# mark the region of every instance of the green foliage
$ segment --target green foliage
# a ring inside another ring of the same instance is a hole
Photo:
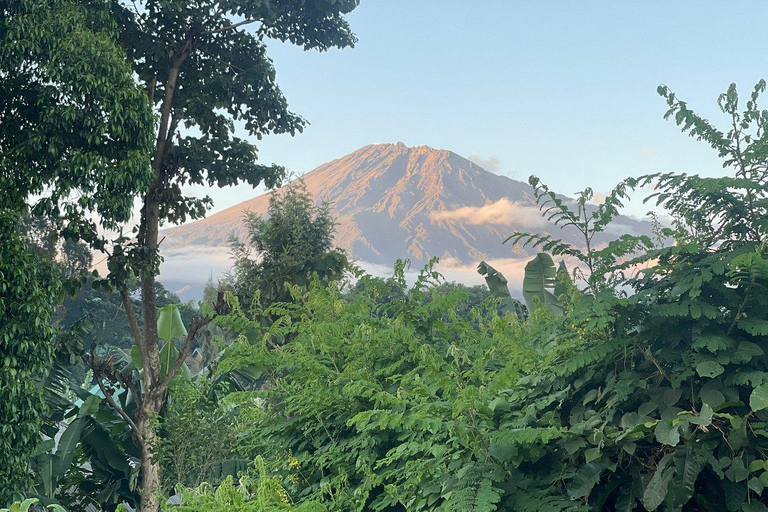
[[[278,481],[268,475],[264,461],[259,456],[254,463],[258,472],[257,478],[245,475],[240,478],[236,486],[232,477],[228,477],[215,489],[209,485],[204,485],[194,490],[188,489],[183,492],[181,504],[177,506],[167,505],[162,509],[166,512],[228,512],[234,510],[249,512],[273,512],[281,510],[297,512],[327,512],[327,508],[315,502],[305,502],[297,506],[292,504],[285,490]]]
[[[36,380],[45,376],[50,369],[56,344],[56,332],[51,323],[59,289],[59,275],[54,264],[32,253],[23,237],[17,231],[19,217],[5,211],[0,214],[0,416],[0,504],[6,504],[27,486],[27,462],[38,442],[41,423],[46,413],[41,391],[36,385]]]
[[[395,277],[388,281],[368,277],[353,298],[345,300],[338,290],[315,283],[280,325],[284,336],[292,335],[292,342],[274,351],[266,345],[241,345],[221,365],[255,364],[274,380],[274,385],[251,394],[264,402],[264,411],[254,411],[252,434],[241,439],[243,453],[263,454],[293,497],[325,501],[332,510],[492,510],[508,493],[499,484],[504,480],[505,468],[493,459],[489,435],[497,415],[507,406],[498,399],[498,393],[516,383],[518,372],[536,352],[525,344],[531,332],[513,316],[498,317],[493,301],[472,309],[467,316],[456,315],[456,306],[465,298],[459,289],[433,296],[433,271],[427,267],[411,290],[405,287],[404,265],[397,266]],[[399,282],[399,293],[392,294],[389,302],[380,302],[380,291],[389,289]]]
[[[195,382],[184,382],[172,388],[169,400],[161,421],[160,429],[161,437],[154,448],[155,456],[161,460],[163,467],[165,489],[167,493],[180,486],[197,487],[204,483],[218,484],[227,476],[235,475],[249,466],[250,462],[239,456],[236,450],[238,439],[252,426],[244,424],[242,410],[254,405],[241,403],[238,408],[216,400],[212,388],[213,384],[208,379],[199,379]]]
[[[625,266],[621,264],[630,256],[640,254],[653,247],[653,241],[647,236],[622,235],[603,246],[596,245],[594,238],[597,234],[602,233],[618,213],[629,193],[640,182],[636,179],[629,178],[615,187],[599,206],[589,204],[594,194],[591,188],[587,188],[572,202],[552,191],[535,176],[530,176],[529,183],[533,188],[536,201],[545,218],[560,227],[575,229],[579,234],[584,246],[578,247],[549,235],[544,235],[522,232],[516,232],[503,241],[539,247],[547,253],[557,256],[568,256],[574,258],[583,265],[574,267],[574,275],[580,278],[592,293],[608,290],[617,291],[625,279]],[[549,279],[554,277],[550,270]],[[536,289],[541,289],[537,282]]]
[[[243,453],[262,454],[292,497],[322,501],[334,510],[429,511],[459,510],[518,511],[538,510],[735,511],[765,510],[768,499],[768,390],[768,323],[768,245],[765,234],[768,203],[765,192],[764,130],[747,136],[749,125],[767,119],[751,99],[746,112],[736,115],[733,89],[723,99],[724,111],[732,114],[735,130],[721,136],[674,99],[669,103],[680,124],[717,146],[738,177],[713,180],[694,177],[647,176],[621,185],[602,209],[587,208],[588,190],[576,204],[577,213],[547,189],[539,189],[551,216],[582,231],[586,240],[606,226],[632,185],[654,183],[654,198],[676,216],[675,230],[659,229],[659,238],[675,237],[675,245],[662,247],[643,237],[626,236],[603,248],[588,247],[583,254],[559,242],[531,235],[515,236],[580,260],[586,291],[578,292],[562,281],[557,293],[570,299],[559,318],[539,307],[524,322],[482,304],[463,316],[456,315],[457,294],[433,295],[436,275],[427,267],[410,290],[406,286],[401,263],[390,281],[364,277],[351,295],[343,296],[336,288],[314,285],[290,306],[275,305],[271,311],[283,314],[270,330],[293,340],[278,349],[270,349],[267,336],[239,346],[222,364],[233,366],[249,364],[262,368],[272,384],[244,396],[263,401],[263,410],[253,410],[254,430],[241,441]],[[549,263],[540,283],[558,284],[556,269]]]
[[[29,512],[30,508],[38,505],[39,501],[37,498],[30,498],[20,502],[15,502],[11,504],[9,508],[0,508],[0,512]],[[66,509],[56,504],[50,504],[46,508],[55,512],[66,512]]]
[[[524,318],[526,311],[520,302],[511,297],[508,287],[508,281],[500,272],[482,260],[478,267],[478,273],[484,277],[492,296],[500,300],[500,308],[503,313],[515,313],[520,319]]]
[[[116,42],[117,32],[106,2],[11,0],[0,5],[0,187],[4,191],[1,206],[18,211],[24,208],[31,194],[39,194],[34,211],[41,216],[67,222],[69,233],[95,241],[98,237],[95,223],[87,216],[96,212],[105,227],[115,228],[130,217],[134,197],[149,183],[149,153],[153,120],[143,92],[136,86],[124,52]]]
[[[275,302],[292,302],[291,287],[296,286],[306,288],[315,274],[326,283],[340,278],[349,266],[344,251],[332,247],[335,222],[327,203],[315,205],[303,182],[299,180],[288,185],[270,197],[270,206],[264,219],[254,214],[248,214],[246,224],[248,231],[248,243],[233,241],[233,252],[236,259],[232,279],[235,292],[246,306],[253,308],[266,307]],[[251,251],[255,252],[256,259],[251,257]]]
[[[537,304],[543,305],[551,312],[556,315],[562,315],[563,311],[563,307],[560,299],[554,293],[556,286],[558,271],[551,256],[545,253],[540,253],[526,264],[523,285],[523,295],[529,310],[533,310]]]

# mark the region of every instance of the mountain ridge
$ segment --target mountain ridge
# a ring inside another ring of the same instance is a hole
[[[400,142],[367,145],[349,154],[322,165],[302,176],[306,186],[317,202],[328,201],[337,220],[336,243],[356,260],[390,266],[397,258],[408,258],[421,265],[434,256],[468,266],[480,260],[528,256],[536,251],[526,248],[501,244],[513,231],[550,232],[572,243],[579,243],[574,234],[547,223],[542,219],[534,200],[532,188],[528,184],[492,173],[454,152],[423,146],[409,147]],[[270,193],[264,193],[196,222],[163,230],[163,248],[170,250],[197,246],[226,247],[230,234],[244,239],[243,217],[246,210],[262,215],[268,210]],[[622,225],[632,230],[647,232],[647,223],[622,217]]]

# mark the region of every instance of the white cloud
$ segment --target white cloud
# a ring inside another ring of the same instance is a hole
[[[537,207],[504,199],[478,207],[462,207],[455,210],[434,211],[430,213],[430,218],[433,222],[440,221],[451,221],[467,223],[471,225],[492,224],[530,228],[531,229],[547,227],[547,221],[542,217],[541,213]]]
[[[211,276],[215,279],[221,276],[231,269],[234,262],[231,256],[230,249],[226,247],[186,246],[161,252],[164,260],[160,268],[160,281],[179,282],[190,285],[204,285]]]
[[[467,159],[483,168],[488,171],[498,174],[500,170],[500,166],[501,162],[497,157],[491,156],[485,158],[481,157],[478,153],[474,152],[467,157]]]
[[[604,193],[594,192],[592,198],[589,202],[589,203],[597,205],[601,204],[606,200],[607,196],[608,195]]]
[[[640,156],[644,158],[653,158],[657,155],[651,150],[646,148],[644,148],[640,150]]]

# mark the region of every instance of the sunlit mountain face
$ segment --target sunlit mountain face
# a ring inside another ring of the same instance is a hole
[[[537,250],[501,242],[515,231],[549,233],[581,246],[576,230],[553,225],[544,219],[534,201],[532,189],[528,184],[489,172],[456,153],[424,146],[410,147],[397,143],[368,145],[339,159],[327,163],[302,176],[315,201],[328,201],[337,220],[336,244],[344,249],[359,266],[377,275],[389,274],[396,259],[410,259],[414,271],[436,256],[440,258],[439,270],[447,279],[470,284],[480,284],[484,279],[476,273],[478,261],[485,260],[505,274],[512,290],[519,289],[525,264]],[[205,280],[225,273],[232,265],[228,241],[232,235],[245,240],[244,217],[247,210],[261,215],[268,211],[270,194],[265,193],[197,222],[163,230],[161,250],[165,260],[161,268],[161,280],[184,299],[201,297]],[[619,216],[606,232],[592,242],[599,244],[625,233],[650,233],[650,223]]]
[[[317,201],[329,201],[337,219],[336,242],[356,260],[381,265],[391,265],[397,258],[410,258],[415,265],[425,263],[433,256],[467,265],[483,260],[525,256],[536,251],[501,243],[513,231],[547,232],[578,244],[576,233],[547,223],[534,203],[531,187],[525,183],[486,171],[476,164],[448,150],[439,150],[425,146],[409,147],[398,143],[368,145],[339,159],[327,163],[304,175],[307,188]],[[262,194],[202,220],[163,231],[163,249],[172,250],[195,246],[226,247],[230,234],[243,238],[243,219],[246,211],[265,214],[269,204],[269,194]],[[622,232],[648,232],[648,224],[626,218],[618,218]]]

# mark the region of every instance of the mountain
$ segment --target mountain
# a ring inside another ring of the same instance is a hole
[[[544,221],[534,203],[531,187],[525,183],[486,171],[476,164],[448,150],[438,150],[425,146],[409,147],[399,143],[369,145],[343,157],[325,164],[304,175],[307,190],[319,201],[329,201],[338,220],[336,243],[358,261],[390,266],[397,258],[409,258],[416,264],[423,264],[435,255],[444,260],[469,265],[479,261],[528,255],[536,251],[501,243],[513,231],[550,232],[573,242],[579,241],[570,230],[562,230]],[[263,194],[199,221],[162,231],[163,248],[167,250],[199,246],[225,247],[230,234],[244,238],[242,218],[246,211],[265,214],[269,204],[269,194]],[[648,232],[648,223],[622,218],[618,221],[625,232]]]
[[[410,147],[398,143],[368,145],[339,159],[326,163],[303,176],[308,190],[319,201],[329,201],[337,219],[336,242],[364,269],[379,275],[389,273],[396,258],[409,258],[417,269],[434,256],[440,257],[439,271],[448,279],[478,285],[484,281],[476,272],[478,261],[485,260],[505,274],[513,291],[520,288],[525,263],[537,250],[501,242],[514,231],[549,233],[579,246],[580,241],[574,229],[562,229],[544,220],[533,198],[533,190],[528,184],[489,172],[453,152],[424,146]],[[161,231],[161,251],[165,259],[159,276],[168,289],[176,291],[182,299],[199,299],[208,276],[215,278],[231,268],[228,239],[232,234],[244,240],[243,217],[246,211],[262,214],[268,212],[269,193],[258,196],[202,220]],[[624,233],[650,234],[650,223],[619,216],[609,228],[611,232],[595,237],[594,243],[600,244]]]

